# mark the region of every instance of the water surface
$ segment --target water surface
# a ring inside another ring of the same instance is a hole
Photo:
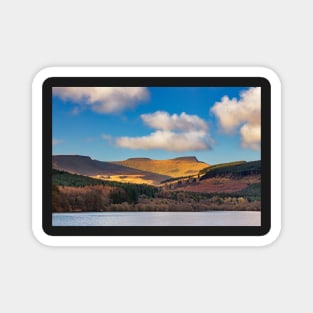
[[[261,226],[261,213],[253,211],[210,211],[208,212],[94,212],[72,213],[53,213],[52,220],[52,225],[55,226]]]

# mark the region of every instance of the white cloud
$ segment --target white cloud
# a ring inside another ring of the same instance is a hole
[[[179,115],[176,114],[170,115],[166,112],[162,111],[158,111],[151,114],[145,114],[141,115],[141,118],[145,124],[157,130],[146,136],[138,137],[123,137],[117,138],[116,143],[118,146],[132,149],[161,149],[169,151],[177,152],[201,150],[207,150],[212,148],[213,141],[208,132],[208,126],[204,120],[195,115],[189,115],[184,112]]]
[[[155,129],[169,130],[173,130],[173,129],[185,131],[196,130],[207,130],[207,125],[205,121],[196,115],[189,115],[183,112],[179,115],[175,114],[171,115],[167,112],[162,111],[158,111],[151,114],[142,114],[141,117],[145,124]]]
[[[58,97],[65,101],[69,100],[79,104],[81,108],[89,108],[95,112],[104,114],[121,112],[127,109],[135,107],[140,102],[147,100],[149,97],[148,89],[144,87],[53,87],[53,95]],[[79,112],[79,108],[76,108],[75,113]]]
[[[241,127],[240,132],[242,140],[242,146],[246,148],[250,148],[254,150],[258,150],[260,149],[261,129],[260,125],[255,125],[247,123]]]
[[[243,147],[258,150],[260,149],[261,133],[261,88],[255,87],[256,88],[251,88],[241,93],[239,101],[235,98],[231,99],[226,96],[223,97],[220,102],[215,103],[211,110],[218,118],[222,130],[226,133],[231,134],[239,131]]]
[[[62,139],[52,139],[52,145],[56,145],[61,144],[64,142]]]

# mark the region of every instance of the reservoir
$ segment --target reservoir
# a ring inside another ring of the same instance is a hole
[[[204,212],[92,212],[70,213],[53,213],[52,220],[52,225],[55,226],[261,226],[261,212],[253,211],[208,211]]]

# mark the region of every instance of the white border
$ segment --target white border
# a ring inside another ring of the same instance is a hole
[[[281,86],[280,81],[276,73],[266,67],[50,67],[42,70],[35,76],[32,86],[32,227],[35,237],[43,244],[50,246],[263,246],[271,243],[276,240],[279,235],[281,227]],[[169,76],[176,77],[264,77],[271,83],[271,162],[272,166],[271,177],[271,230],[264,236],[168,236],[161,237],[139,236],[125,236],[121,237],[107,236],[49,236],[42,230],[42,84],[48,77],[85,77],[165,77]]]

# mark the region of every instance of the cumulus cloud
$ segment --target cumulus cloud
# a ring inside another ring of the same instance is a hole
[[[170,115],[166,112],[162,111],[158,111],[151,114],[142,114],[141,118],[145,124],[156,130],[147,136],[137,137],[123,137],[117,138],[116,143],[118,146],[132,149],[161,149],[174,152],[179,152],[211,149],[213,141],[208,132],[208,126],[204,120],[195,115],[189,115],[184,112],[179,115],[176,114]]]
[[[249,149],[260,150],[261,132],[261,88],[255,87],[256,88],[251,88],[241,93],[239,100],[235,98],[231,99],[225,95],[220,102],[215,103],[211,110],[218,118],[221,128],[226,134],[232,134],[240,131],[242,146]]]
[[[53,95],[58,97],[65,101],[71,100],[81,106],[79,108],[89,108],[95,112],[104,114],[121,112],[127,109],[135,107],[140,102],[148,100],[149,96],[148,88],[142,87],[53,87]],[[80,112],[77,107],[75,112]]]
[[[158,111],[151,114],[142,114],[141,117],[144,123],[154,129],[171,130],[175,129],[184,131],[199,130],[207,130],[207,125],[205,121],[196,115],[189,115],[184,112],[179,115],[176,114],[170,115],[166,112],[162,111]]]

